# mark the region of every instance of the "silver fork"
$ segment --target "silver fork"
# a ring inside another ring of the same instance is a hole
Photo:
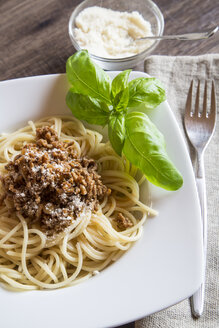
[[[200,79],[198,82],[194,111],[192,111],[192,100],[193,80],[191,83],[186,104],[184,120],[185,129],[189,139],[196,151],[197,166],[196,175],[196,182],[200,203],[202,220],[203,234],[204,265],[204,272],[205,272],[207,245],[207,219],[206,196],[204,165],[203,154],[215,130],[216,118],[216,98],[214,82],[211,83],[211,100],[210,109],[207,108],[207,94],[208,84],[205,80],[203,103],[202,110],[201,112],[199,102],[200,96]],[[191,306],[192,314],[197,318],[203,314],[205,286],[205,273],[204,274],[203,281],[197,292],[191,296]]]

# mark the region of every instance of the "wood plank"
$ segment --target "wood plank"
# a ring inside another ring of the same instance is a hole
[[[71,13],[74,8],[80,1],[76,0],[65,0],[61,1],[51,0],[20,0],[0,0],[0,80],[4,80],[18,77],[63,72],[65,71],[65,67],[66,59],[75,51],[68,36],[68,21]],[[207,0],[186,0],[182,1],[174,0],[157,0],[156,2],[164,14],[165,18],[165,33],[177,33],[193,31],[199,31],[214,25],[218,22],[219,12],[219,7],[215,1]],[[192,42],[172,41],[166,41],[160,42],[159,46],[155,49],[154,54],[173,55],[195,55],[214,52],[219,52],[219,32],[218,35],[208,40]],[[143,63],[137,69],[143,70]]]

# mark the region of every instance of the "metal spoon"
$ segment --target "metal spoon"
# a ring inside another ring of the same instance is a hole
[[[218,30],[219,29],[218,26],[217,26],[212,29],[208,31],[195,33],[188,33],[180,35],[173,35],[155,36],[150,36],[146,37],[138,38],[132,41],[152,40],[186,40],[184,41],[192,40],[196,40],[207,39],[215,34]]]

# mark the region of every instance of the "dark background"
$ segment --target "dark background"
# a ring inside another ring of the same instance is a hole
[[[4,80],[14,78],[35,75],[64,72],[66,59],[75,51],[68,36],[68,21],[71,13],[76,5],[82,2],[77,0],[0,0],[0,80]],[[165,22],[165,33],[173,34],[194,31],[200,31],[219,24],[219,6],[217,0],[154,0],[164,14]],[[219,34],[208,40],[192,42],[190,41],[165,41],[161,42],[154,52],[155,54],[170,55],[194,55],[219,52]],[[136,69],[143,70],[143,64]]]
[[[75,6],[81,2],[77,0],[0,0],[0,80],[4,80],[27,76],[65,72],[65,64],[68,57],[75,51],[70,41],[68,34],[68,20]],[[154,0],[164,14],[165,22],[165,34],[171,34],[208,30],[212,26],[219,25],[219,6],[216,0]],[[167,55],[197,55],[207,53],[219,53],[219,34],[207,40],[194,42],[166,41],[160,42],[159,46],[155,49],[154,54]],[[130,328],[135,327],[133,323],[121,327],[126,328]],[[135,69],[143,71],[143,63]]]

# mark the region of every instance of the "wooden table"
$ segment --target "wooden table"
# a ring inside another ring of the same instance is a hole
[[[34,75],[65,72],[65,66],[66,60],[74,51],[68,35],[68,23],[69,17],[73,9],[81,1],[77,0],[0,0],[0,80],[4,80],[14,78]],[[216,5],[217,1],[211,0],[156,0],[156,2],[164,14],[165,20],[165,33],[177,33],[189,31],[200,31],[218,24],[219,16],[219,5]],[[154,52],[155,54],[170,55],[195,55],[207,53],[219,52],[219,32],[218,35],[208,40],[192,42],[169,41],[161,42]],[[136,69],[143,70],[143,64]]]
[[[4,80],[21,77],[35,75],[57,73],[65,72],[65,64],[67,59],[74,51],[68,35],[68,22],[70,14],[76,5],[82,1],[75,0],[0,0],[0,80]],[[174,34],[182,32],[197,31],[201,31],[218,24],[219,14],[219,5],[216,5],[216,1],[210,0],[157,0],[155,1],[163,13],[165,18],[165,32]],[[171,41],[161,42],[154,52],[154,54],[170,55],[197,55],[207,53],[214,53],[219,52],[219,33],[215,37],[204,41],[188,42]],[[135,326],[134,324],[129,324],[122,327],[130,328]],[[143,70],[143,64],[135,69],[139,70]]]

